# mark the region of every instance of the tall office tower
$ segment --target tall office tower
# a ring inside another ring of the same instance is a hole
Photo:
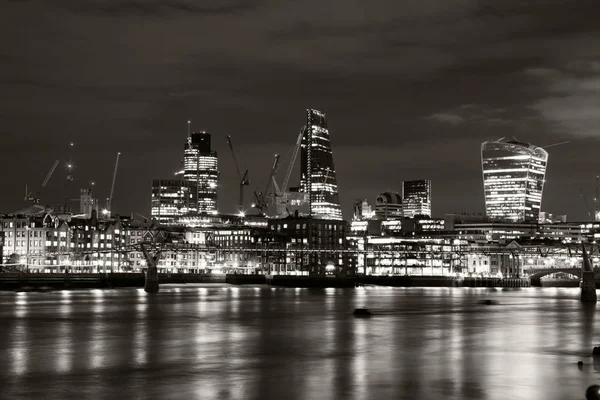
[[[548,159],[547,151],[539,147],[513,140],[506,141],[502,138],[496,141],[489,141],[482,143],[481,150],[482,167],[486,214],[491,219],[514,222],[538,222],[545,175]]]
[[[189,214],[217,214],[217,187],[219,174],[218,169],[218,158],[217,153],[211,150],[211,138],[210,134],[204,131],[194,132],[189,136],[185,147],[184,160],[183,181],[189,192],[187,200],[187,206]]]
[[[95,210],[98,215],[98,201],[93,195],[92,189],[81,189],[80,194],[80,214],[83,214],[87,219],[91,218],[93,210],[94,212]]]
[[[333,159],[328,128],[325,114],[313,109],[307,109],[307,122],[303,130],[301,144],[301,171],[300,188],[302,192],[309,194],[309,203],[310,215],[315,218],[342,220],[342,212],[339,200],[337,180]]]
[[[154,179],[152,183],[151,212],[151,217],[162,224],[175,224],[181,216],[188,213],[186,201],[189,197],[188,187],[184,183],[182,179]]]
[[[431,180],[415,180],[411,181],[402,181],[402,188],[403,210],[403,216],[409,218],[413,218],[418,215],[431,217]]]
[[[400,219],[403,215],[403,208],[402,199],[399,193],[391,192],[385,192],[378,195],[376,200],[375,213],[377,219],[386,220]]]

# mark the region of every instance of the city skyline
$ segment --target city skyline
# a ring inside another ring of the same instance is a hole
[[[215,135],[215,151],[226,154],[225,136],[232,134],[255,183],[265,179],[274,153],[284,154],[294,144],[298,111],[309,106],[326,111],[334,120],[336,169],[344,215],[349,216],[354,200],[367,197],[372,203],[379,192],[400,190],[400,181],[424,178],[433,180],[434,215],[463,211],[484,212],[479,149],[480,143],[509,135],[542,146],[570,139],[571,144],[552,149],[545,188],[543,211],[568,215],[569,220],[588,220],[580,190],[593,199],[595,177],[600,171],[595,158],[597,119],[597,85],[600,69],[594,1],[528,3],[514,2],[448,4],[424,1],[409,7],[389,4],[385,7],[331,5],[337,17],[315,16],[310,5],[286,7],[258,2],[200,7],[188,1],[167,2],[158,0],[141,7],[127,7],[128,1],[76,3],[32,0],[0,4],[0,31],[4,42],[0,72],[3,145],[0,150],[4,194],[0,199],[0,209],[9,212],[23,208],[22,193],[26,184],[37,189],[55,159],[68,160],[68,143],[73,140],[74,182],[67,184],[61,164],[45,190],[56,203],[75,196],[93,179],[101,206],[109,192],[115,152],[123,153],[115,186],[114,209],[122,213],[150,210],[148,188],[153,178],[162,176],[180,162],[180,145],[188,119]],[[234,212],[238,188],[234,166],[225,157],[221,163],[220,197],[225,212]],[[193,37],[219,37],[214,41],[197,41]]]

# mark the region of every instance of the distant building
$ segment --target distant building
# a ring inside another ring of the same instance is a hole
[[[151,212],[151,217],[162,224],[175,224],[180,218],[188,213],[188,209],[189,189],[182,179],[154,179],[152,183]]]
[[[481,147],[482,170],[486,211],[487,216],[496,220],[510,222],[538,222],[548,157],[547,151],[539,147],[514,140],[507,141],[501,140],[484,142]]]
[[[217,153],[211,150],[211,135],[204,131],[194,132],[188,137],[185,148],[184,155],[183,181],[189,193],[187,200],[187,211],[191,214],[209,214],[216,215],[218,207],[217,198],[217,187],[219,175]]]
[[[391,192],[385,192],[381,193],[377,196],[375,208],[375,215],[378,219],[385,220],[401,219],[403,216],[403,209],[402,198],[399,193]]]
[[[564,214],[554,214],[546,212],[540,212],[539,215],[539,221],[537,221],[541,224],[558,223],[566,223],[567,221],[567,216]]]
[[[342,212],[339,199],[337,177],[333,159],[329,133],[325,114],[317,110],[307,109],[307,121],[303,131],[301,143],[301,172],[300,191],[309,194],[310,215],[314,218],[342,220]]]
[[[80,196],[80,214],[85,218],[91,218],[93,210],[98,214],[99,206],[97,198],[94,198],[92,189],[81,189]]]
[[[431,217],[431,180],[414,180],[410,181],[406,181],[402,182],[403,215],[407,218],[413,218],[418,215],[423,216]]]
[[[358,200],[354,203],[353,210],[353,220],[358,221],[367,220],[372,218],[374,214],[372,208],[368,202],[366,198],[362,200]]]

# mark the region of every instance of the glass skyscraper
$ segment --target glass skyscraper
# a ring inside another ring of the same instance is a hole
[[[218,158],[217,153],[211,150],[211,135],[203,130],[199,132],[194,132],[189,136],[185,147],[183,177],[184,184],[188,189],[187,209],[190,214],[217,214],[217,187],[219,175],[218,170]]]
[[[538,222],[543,190],[548,159],[548,152],[542,148],[533,145],[512,140],[507,141],[503,139],[484,142],[481,147],[482,167],[486,214],[491,219],[514,222]]]
[[[413,218],[416,216],[424,216],[431,217],[432,212],[431,209],[431,180],[414,180],[410,181],[402,181],[402,194],[403,216],[407,218]]]
[[[310,215],[315,218],[341,220],[342,214],[339,198],[337,180],[332,153],[328,128],[325,113],[312,109],[307,109],[307,121],[303,131],[301,145],[301,171],[300,188],[302,192],[309,193],[309,203]]]
[[[186,201],[189,198],[188,187],[186,187],[181,179],[154,179],[152,185],[151,210],[151,214],[152,218],[157,220],[160,224],[175,224],[181,216],[188,213]]]

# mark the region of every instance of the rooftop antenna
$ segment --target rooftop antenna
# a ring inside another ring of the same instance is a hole
[[[561,145],[570,143],[570,141],[565,141],[561,142],[548,145],[542,146],[540,147],[543,148],[547,148]]]
[[[191,136],[191,120],[188,120],[187,123],[187,135],[189,139]]]

